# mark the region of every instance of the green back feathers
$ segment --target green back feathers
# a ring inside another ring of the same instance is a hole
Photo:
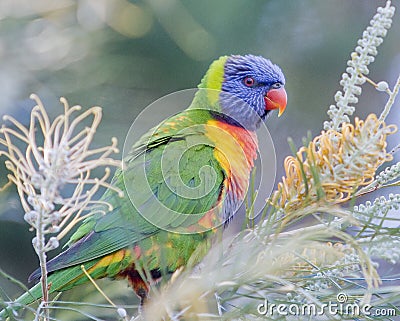
[[[71,238],[70,243],[71,247],[59,257],[49,263],[49,271],[61,269],[92,260],[109,254],[120,249],[143,243],[147,239],[161,232],[159,227],[174,229],[180,227],[185,228],[194,224],[203,216],[197,214],[206,212],[217,204],[221,190],[223,186],[224,174],[219,162],[215,158],[212,143],[204,134],[204,126],[210,118],[208,111],[199,109],[197,110],[187,110],[168,119],[152,130],[134,145],[131,153],[126,160],[127,164],[124,172],[125,182],[121,171],[117,171],[112,183],[124,191],[127,197],[121,199],[114,191],[110,190],[104,194],[103,199],[113,205],[113,210],[105,215],[101,213],[88,217]],[[160,211],[160,204],[173,211]],[[185,189],[189,189],[192,197],[185,196]],[[134,198],[135,206],[128,200],[128,195]],[[177,164],[177,154],[181,156]],[[210,192],[205,194],[202,188]],[[145,172],[141,172],[140,168],[144,168]],[[216,173],[205,173],[209,171]]]

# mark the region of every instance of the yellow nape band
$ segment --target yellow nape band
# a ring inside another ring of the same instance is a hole
[[[213,62],[210,66],[208,70],[198,87],[201,88],[208,89],[207,96],[209,102],[211,106],[218,102],[219,94],[222,88],[222,84],[224,80],[224,70],[225,64],[229,56],[222,56]]]

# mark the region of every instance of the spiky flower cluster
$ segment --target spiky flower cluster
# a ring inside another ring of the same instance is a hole
[[[346,73],[343,73],[340,83],[343,88],[343,92],[339,91],[335,94],[336,105],[331,105],[328,112],[331,121],[324,122],[324,130],[332,129],[340,132],[341,125],[350,121],[348,115],[352,115],[355,109],[352,105],[358,102],[357,96],[361,95],[362,90],[360,86],[365,83],[366,79],[364,76],[369,74],[368,65],[374,61],[374,57],[378,53],[377,48],[383,41],[388,29],[390,29],[395,9],[391,4],[391,1],[387,1],[386,6],[378,8],[377,12],[370,22],[370,26],[363,32],[362,38],[358,40],[358,45],[355,50],[351,55],[351,59],[347,63]],[[385,90],[387,89],[384,83],[377,87],[380,90]]]
[[[400,262],[400,236],[378,236],[373,239],[367,247],[367,251],[372,257],[381,258],[387,261],[392,264],[396,264]]]
[[[112,139],[112,145],[92,150],[89,147],[101,118],[101,107],[92,107],[73,119],[73,113],[81,109],[80,106],[69,107],[67,102],[64,98],[60,98],[64,106],[64,114],[59,116],[51,123],[42,103],[36,95],[30,96],[38,104],[32,109],[29,128],[25,128],[21,123],[9,116],[5,116],[4,120],[10,121],[13,126],[9,127],[3,126],[0,131],[4,138],[0,138],[0,143],[6,147],[8,151],[1,151],[0,155],[4,155],[9,159],[5,162],[7,169],[12,173],[8,175],[9,180],[17,186],[18,191],[25,214],[24,219],[35,229],[41,229],[44,234],[57,233],[69,223],[73,215],[75,221],[82,219],[81,214],[90,204],[97,203],[91,199],[100,186],[111,187],[106,181],[110,173],[110,169],[106,167],[103,177],[99,179],[91,177],[91,169],[101,166],[119,166],[120,162],[108,157],[118,151],[116,147],[117,142],[115,138]],[[52,236],[46,246],[46,251],[58,247],[58,240]],[[94,116],[90,126],[79,129],[90,116]],[[66,196],[61,193],[68,187],[73,187],[73,192]],[[25,145],[25,151],[18,147],[21,143]],[[38,240],[33,240],[36,249]],[[39,141],[43,141],[42,146],[38,145]],[[62,236],[67,232],[63,231]]]
[[[100,203],[91,199],[100,187],[114,188],[106,182],[111,170],[106,166],[120,166],[120,162],[108,157],[113,153],[118,152],[116,138],[112,139],[112,145],[91,150],[89,148],[96,130],[101,120],[101,107],[92,107],[76,117],[72,114],[82,108],[78,105],[70,108],[65,98],[60,99],[64,107],[64,113],[51,122],[41,101],[35,94],[30,97],[38,104],[31,111],[30,123],[28,129],[14,118],[5,115],[4,120],[10,121],[13,126],[7,127],[3,125],[0,131],[0,144],[5,146],[6,151],[0,151],[0,155],[5,155],[8,159],[5,163],[7,169],[11,172],[8,176],[9,181],[16,185],[25,214],[24,218],[36,232],[36,236],[32,240],[32,244],[38,256],[41,270],[42,302],[40,306],[46,307],[48,300],[47,265],[47,252],[59,246],[59,239],[63,236],[79,221],[89,214],[81,215],[85,211],[92,205]],[[102,178],[93,178],[90,171],[99,166],[106,167]],[[90,127],[84,127],[84,123],[92,116]],[[45,320],[49,320],[49,311],[45,309]],[[48,234],[58,235],[46,239]],[[68,186],[73,192],[67,192]],[[40,146],[37,142],[43,142]],[[23,149],[18,146],[24,145]]]
[[[397,163],[387,168],[386,168],[375,177],[377,178],[375,178],[378,185],[383,185],[391,181],[392,181],[400,176],[400,162]]]
[[[394,194],[390,193],[388,198],[381,196],[377,198],[372,202],[370,201],[366,201],[365,204],[361,204],[357,206],[354,206],[354,210],[353,215],[361,221],[364,221],[372,219],[382,219],[388,216],[389,211],[394,210],[399,210],[400,206],[400,194]]]
[[[290,156],[285,159],[285,175],[272,197],[273,204],[286,210],[300,208],[321,198],[330,203],[339,203],[349,200],[358,187],[365,186],[373,180],[377,168],[383,163],[392,159],[392,155],[386,152],[386,136],[396,131],[396,125],[386,125],[378,120],[375,114],[370,114],[365,121],[355,118],[355,125],[344,123],[341,132],[332,129],[324,131],[305,147],[300,148],[295,157]]]

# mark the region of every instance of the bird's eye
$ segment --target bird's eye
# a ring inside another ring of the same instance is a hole
[[[247,76],[249,77],[245,77],[243,80],[244,85],[248,87],[254,87],[256,84],[256,80],[255,82],[254,78]]]
[[[277,83],[273,83],[271,86],[272,89],[278,89],[282,87],[282,84],[279,82],[275,82]]]

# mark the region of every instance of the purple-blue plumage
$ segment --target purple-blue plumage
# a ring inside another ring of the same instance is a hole
[[[285,86],[285,78],[280,68],[269,60],[260,56],[248,55],[242,56],[234,55],[229,57],[226,61],[224,69],[224,80],[222,84],[221,105],[222,113],[228,115],[240,123],[245,129],[254,130],[260,125],[261,120],[265,119],[269,112],[266,108],[265,103],[265,97],[270,90],[279,88]]]

